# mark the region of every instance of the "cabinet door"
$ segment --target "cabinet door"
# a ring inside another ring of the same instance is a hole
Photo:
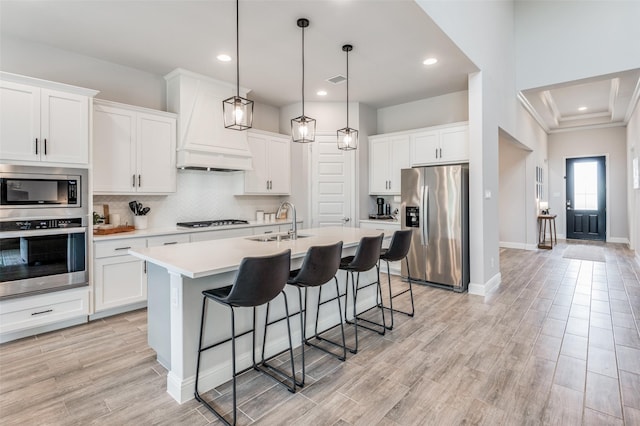
[[[151,114],[137,113],[137,188],[138,192],[151,193],[167,193],[176,191],[176,119]]]
[[[400,195],[401,189],[401,169],[406,168],[410,168],[411,164],[410,151],[410,137],[407,135],[392,138],[390,144],[390,158],[389,187],[388,193]]]
[[[411,165],[413,166],[437,163],[438,161],[440,144],[439,141],[439,135],[438,131],[430,131],[426,132],[421,132],[413,134],[411,138]]]
[[[25,85],[1,81],[0,86],[0,159],[22,161],[40,161],[40,89]]]
[[[100,259],[95,260],[95,311],[97,312],[147,300],[147,288],[146,275],[143,261],[132,256],[127,255]]]
[[[81,164],[88,164],[89,140],[89,124],[88,97],[50,90],[41,89],[41,129],[42,145],[41,160],[47,162]]]
[[[369,168],[370,184],[369,193],[373,195],[386,194],[389,190],[389,164],[390,160],[389,155],[389,146],[390,142],[387,138],[383,139],[371,140],[370,151],[370,162]]]
[[[93,188],[96,193],[118,193],[123,194],[135,192],[137,183],[134,179],[136,172],[135,156],[136,152],[135,138],[136,134],[135,125],[135,113],[124,109],[96,105],[94,109],[93,124],[94,141],[93,146]]]
[[[244,180],[246,193],[268,193],[268,183],[269,177],[267,161],[268,161],[268,140],[265,136],[252,134],[247,135],[249,145],[249,149],[252,154],[252,164],[253,170],[245,172]]]
[[[271,138],[268,147],[269,182],[270,180],[269,189],[270,193],[286,195],[290,194],[291,183],[290,174],[291,174],[290,151],[290,139],[284,138]]]
[[[467,162],[469,157],[468,152],[468,126],[461,126],[459,127],[454,127],[441,130],[440,141],[442,155],[439,161],[446,162]]]

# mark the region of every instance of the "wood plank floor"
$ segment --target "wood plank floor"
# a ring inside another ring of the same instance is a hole
[[[415,285],[416,317],[396,316],[396,327],[383,337],[371,332],[360,332],[362,349],[343,363],[312,349],[308,350],[307,386],[293,395],[261,374],[249,372],[239,379],[240,424],[379,425],[527,425],[531,424],[578,425],[640,425],[640,271],[629,250],[618,244],[603,245],[607,262],[597,262],[567,259],[561,256],[568,243],[562,242],[551,251],[501,250],[502,285],[486,298]],[[180,406],[165,392],[166,372],[155,360],[154,353],[146,344],[146,310],[142,310],[0,345],[0,424],[107,425],[142,424],[199,425],[220,423],[205,409],[193,400]],[[206,394],[227,410],[231,408],[230,386],[226,384]],[[399,298],[395,304],[406,309],[408,304]],[[394,288],[405,285],[394,280]]]

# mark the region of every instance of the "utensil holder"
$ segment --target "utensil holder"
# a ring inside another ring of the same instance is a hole
[[[147,229],[148,223],[147,216],[134,216],[134,225],[135,229],[140,230]]]

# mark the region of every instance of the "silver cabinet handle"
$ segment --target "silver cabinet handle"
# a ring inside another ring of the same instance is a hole
[[[47,140],[45,137],[44,142],[44,154],[46,157],[47,153]]]
[[[35,138],[35,153],[37,156],[38,152],[38,138]]]
[[[439,149],[440,157],[441,159],[442,157],[442,148]]]
[[[138,187],[141,187],[141,176],[139,173],[138,178]]]
[[[162,244],[164,245],[172,245],[177,244],[177,241],[173,241],[171,242],[166,242]]]
[[[130,246],[126,247],[121,247],[113,249],[116,251],[124,250],[127,250],[131,248]]]
[[[135,174],[133,174],[132,177],[132,187],[136,188],[135,187]]]
[[[46,310],[38,312],[31,313],[32,316],[48,313],[53,312],[53,309],[50,309]]]

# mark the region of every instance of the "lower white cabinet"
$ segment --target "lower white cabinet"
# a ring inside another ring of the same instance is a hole
[[[112,240],[94,243],[95,252],[94,271],[94,309],[95,313],[128,305],[141,302],[146,302],[147,295],[146,274],[145,262],[126,253],[131,248],[146,248],[146,238],[132,238],[130,239]]]
[[[384,233],[385,237],[383,244],[383,247],[388,247],[394,232],[401,229],[401,225],[400,222],[378,221],[372,220],[370,221],[360,220],[360,228],[373,229],[378,230]],[[389,267],[391,275],[401,275],[401,262],[390,262]],[[381,262],[380,270],[383,274],[387,272],[386,262]]]
[[[0,301],[0,343],[32,335],[86,322],[89,309],[89,297],[88,286],[49,293]]]
[[[245,236],[249,236],[253,235],[253,228],[247,227],[248,228],[230,229],[226,229],[215,231],[210,231],[194,232],[191,236],[191,242],[195,242],[228,238],[231,238]]]

